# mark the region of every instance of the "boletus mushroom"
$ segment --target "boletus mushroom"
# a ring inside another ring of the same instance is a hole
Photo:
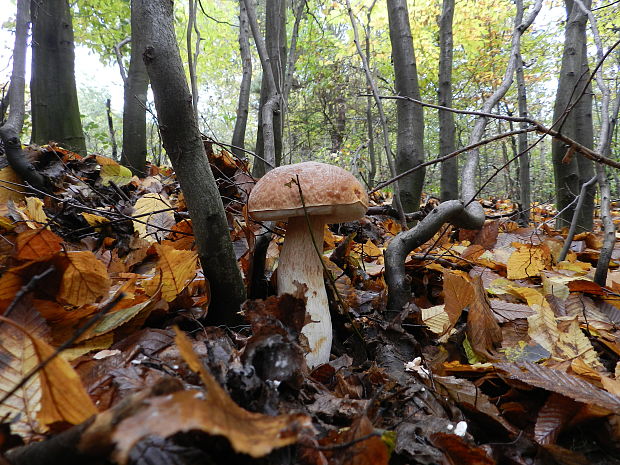
[[[306,354],[307,365],[311,368],[329,361],[332,341],[332,327],[324,281],[322,263],[312,241],[313,236],[320,254],[323,250],[323,237],[325,224],[346,222],[361,218],[368,209],[368,196],[365,189],[352,174],[339,167],[317,162],[306,162],[279,167],[269,172],[256,183],[248,199],[248,213],[257,221],[288,220],[284,243],[280,255],[277,276],[278,295],[296,292],[296,282],[306,284],[306,312],[309,323],[301,330],[308,340],[310,352]],[[305,204],[305,212],[302,203],[301,195]],[[310,228],[306,219],[307,212]],[[297,179],[301,190],[300,195]]]

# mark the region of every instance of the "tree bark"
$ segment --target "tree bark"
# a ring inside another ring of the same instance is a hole
[[[239,6],[240,10],[239,17],[239,40],[240,52],[242,63],[242,79],[240,87],[236,118],[231,144],[242,149],[245,149],[245,135],[249,112],[249,103],[252,75],[252,61],[249,42],[249,37],[250,33],[249,29],[247,13],[243,0],[239,0]],[[241,150],[232,147],[233,152],[238,158],[245,159],[247,154]]]
[[[32,63],[31,82],[32,142],[39,144],[46,144],[50,141],[55,141],[64,147],[81,154],[86,154],[86,146],[80,116],[74,72],[74,62],[75,58],[72,20],[67,0],[49,0],[45,2],[34,0],[31,3],[32,29]]]
[[[440,51],[438,85],[438,105],[452,108],[452,77],[453,55],[453,34],[452,30],[454,11],[454,0],[443,0],[443,8],[440,20]],[[438,116],[439,120],[439,157],[444,156],[456,150],[455,137],[455,128],[454,113],[444,110],[439,110]],[[457,158],[452,158],[441,163],[441,201],[453,200],[458,198],[458,165]]]
[[[245,291],[233,250],[223,204],[207,159],[192,105],[192,98],[188,88],[173,26],[173,4],[168,0],[134,0],[134,4],[145,39],[143,56],[152,86],[159,123],[164,146],[174,168],[184,194],[190,215],[204,273],[210,285],[212,298],[207,319],[213,324],[232,324],[240,321],[237,312],[245,297]]]
[[[22,148],[20,137],[23,126],[25,114],[25,80],[29,11],[28,0],[18,0],[17,3],[15,40],[13,54],[13,64],[8,95],[8,116],[6,121],[0,128],[0,138],[4,145],[7,161],[16,173],[27,183],[40,190],[45,191],[46,187],[45,179],[38,173],[25,157]]]
[[[113,120],[111,106],[111,100],[109,97],[106,101],[106,114],[108,126],[108,130],[112,149],[112,158],[117,161],[118,148],[117,146],[115,130]]]
[[[485,219],[483,208],[475,199],[476,194],[475,175],[478,166],[479,154],[478,144],[482,139],[487,121],[485,116],[479,116],[470,136],[470,145],[477,147],[470,150],[461,175],[462,183],[460,200],[453,200],[442,203],[413,228],[397,235],[389,244],[384,254],[386,267],[385,278],[388,288],[388,297],[387,310],[399,312],[411,297],[411,287],[405,271],[405,258],[413,249],[432,237],[444,223],[448,222],[458,227],[469,229],[480,229],[484,223]],[[509,61],[502,82],[495,92],[485,100],[482,106],[482,113],[488,114],[509,89],[512,82],[516,63],[516,53],[519,49],[520,39],[525,30],[531,25],[542,6],[542,0],[537,0],[525,22],[521,20],[524,11],[517,6]]]
[[[591,107],[592,103],[591,90],[588,84],[589,70],[586,53],[586,31],[587,15],[579,8],[574,6],[573,0],[565,0],[567,17],[563,55],[554,110],[554,120],[558,125],[558,131],[589,148],[593,147],[593,136]],[[557,220],[557,227],[569,226],[575,207],[566,208],[572,203],[582,184],[591,179],[594,174],[592,162],[581,157],[567,157],[567,146],[555,138],[552,144],[552,155],[555,178],[556,202],[558,210],[562,211]],[[587,193],[577,226],[579,230],[590,230],[592,225],[595,185]],[[586,0],[585,5],[590,8],[592,0]]]
[[[530,157],[528,145],[528,134],[525,132],[518,135],[519,171],[519,198],[521,205],[519,220],[520,223],[525,226],[529,223],[530,216],[531,200]],[[517,80],[517,93],[519,117],[528,118],[527,103],[527,96],[523,68],[523,60],[520,52],[517,58],[516,78]],[[520,129],[525,129],[527,125],[526,121],[519,124]],[[517,0],[519,3],[523,0]]]
[[[123,144],[121,156],[121,163],[128,166],[136,176],[144,176],[145,172],[147,156],[146,111],[146,103],[149,79],[142,55],[145,45],[145,38],[144,31],[140,29],[140,18],[138,18],[132,1],[131,10],[131,25],[132,33],[130,62],[127,77],[124,81],[123,137]]]
[[[281,93],[286,61],[286,2],[282,0],[267,0],[264,45],[267,56],[265,61],[261,56],[263,72],[259,110],[256,146],[256,154],[276,166],[280,164],[282,153],[282,118]],[[258,25],[254,26],[256,19],[252,19],[253,7],[247,4],[253,0],[244,0],[248,14],[253,35],[258,49],[258,42],[263,40],[258,29]],[[253,166],[252,175],[260,178],[270,168],[257,157]],[[267,146],[272,144],[266,137],[273,137],[273,158]],[[270,67],[273,80],[268,76],[266,64]],[[272,121],[272,127],[268,126]],[[266,112],[271,112],[267,116]]]
[[[417,69],[406,0],[387,0],[390,36],[395,76],[395,85],[397,94],[420,100],[420,93],[417,74]],[[396,160],[396,169],[399,174],[424,162],[424,116],[422,107],[406,100],[397,100],[397,122],[398,126]],[[401,203],[405,212],[411,212],[419,210],[425,175],[425,170],[422,169],[400,180],[400,195]]]

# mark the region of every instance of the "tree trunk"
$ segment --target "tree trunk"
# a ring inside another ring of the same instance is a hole
[[[234,146],[232,150],[235,155],[240,158],[245,159],[246,155],[244,151],[234,148],[237,147],[245,149],[245,135],[249,111],[249,103],[252,73],[252,61],[249,42],[249,36],[250,34],[246,9],[243,0],[239,0],[240,13],[239,16],[239,40],[240,52],[242,63],[242,79],[240,87],[236,118],[231,144]]]
[[[528,133],[523,133],[518,136],[519,170],[519,198],[521,205],[519,220],[520,223],[525,226],[529,223],[531,203],[530,155],[528,145]],[[519,116],[524,118],[528,117],[527,104],[527,96],[523,68],[523,62],[520,52],[517,58],[516,78],[517,80],[517,92]],[[526,121],[519,124],[520,129],[525,129],[527,125]],[[516,0],[520,2],[523,0]]]
[[[40,190],[46,191],[45,179],[29,162],[24,155],[20,138],[25,116],[25,81],[29,12],[28,0],[18,0],[17,3],[15,40],[13,52],[13,64],[8,95],[8,116],[6,121],[0,128],[0,138],[3,142],[7,161],[15,172],[20,176],[23,181]]]
[[[31,83],[32,141],[38,144],[46,144],[52,140],[57,142],[66,148],[82,154],[86,154],[86,145],[81,123],[74,72],[74,41],[72,21],[67,0],[50,0],[43,2],[32,0],[31,5],[32,27],[32,66]]]
[[[146,103],[149,79],[144,61],[142,57],[142,53],[145,47],[145,38],[144,31],[140,29],[140,20],[132,2],[131,13],[131,23],[132,33],[130,63],[127,77],[124,83],[123,135],[123,144],[121,158],[121,163],[128,166],[136,176],[144,176],[147,156],[146,111]]]
[[[279,104],[285,70],[286,58],[286,2],[282,0],[266,0],[265,44],[269,62],[275,83],[275,94],[277,94],[277,106],[274,102],[274,93],[270,88],[266,71],[263,69],[259,110],[256,149],[256,154],[260,157],[265,158],[271,162],[266,155],[264,148],[265,144],[265,108],[276,107],[268,116],[273,122],[272,133],[268,137],[273,136],[274,150],[274,165],[278,166],[281,160],[282,152],[282,136],[283,110]],[[254,163],[252,173],[256,177],[261,177],[269,168],[258,158]]]
[[[593,136],[591,107],[592,103],[591,92],[588,84],[589,72],[586,53],[586,31],[587,15],[574,5],[573,0],[565,0],[567,17],[564,48],[554,110],[554,121],[560,123],[557,127],[560,132],[587,147],[593,147]],[[563,142],[554,139],[552,146],[552,155],[554,167],[557,209],[561,211],[557,221],[557,227],[569,226],[574,210],[574,205],[570,206],[579,192],[582,184],[592,178],[594,171],[591,161],[579,156],[567,156],[567,148]],[[595,186],[587,190],[579,220],[577,224],[579,230],[591,230],[592,224]],[[585,0],[585,5],[590,8],[592,0]]]
[[[190,215],[204,273],[210,285],[212,299],[209,310],[208,319],[212,324],[235,324],[239,319],[236,313],[245,298],[245,291],[233,250],[222,202],[206,156],[192,105],[192,98],[188,88],[173,25],[173,4],[168,0],[133,0],[140,30],[144,31],[145,40],[143,54],[153,91],[160,129],[166,151],[172,163],[184,194]]]
[[[391,46],[394,66],[396,91],[398,95],[405,96],[420,100],[420,94],[415,56],[413,45],[406,0],[387,0]],[[397,101],[397,116],[398,124],[396,166],[397,172],[401,173],[422,163],[424,159],[424,122],[423,107],[403,99]],[[425,170],[421,169],[399,181],[401,202],[405,212],[411,212],[419,210],[422,191],[424,183]]]
[[[452,29],[454,10],[454,0],[443,0],[443,10],[440,19],[440,48],[438,90],[438,105],[452,108],[452,74],[453,52],[453,36]],[[454,157],[441,163],[441,201],[458,199],[458,159]],[[454,113],[444,110],[439,110],[439,157],[444,156],[456,150],[455,139],[455,130]]]
[[[118,149],[116,139],[115,131],[112,114],[111,105],[111,100],[109,97],[106,101],[106,114],[108,126],[108,130],[112,149],[112,159],[117,160]]]

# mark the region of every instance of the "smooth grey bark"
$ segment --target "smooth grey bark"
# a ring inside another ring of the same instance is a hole
[[[16,29],[13,53],[13,66],[10,81],[8,101],[8,114],[6,122],[0,128],[0,138],[4,144],[7,161],[13,169],[23,180],[39,190],[46,190],[44,179],[27,160],[22,150],[20,140],[25,114],[25,82],[26,60],[29,14],[29,0],[18,0],[16,14]]]
[[[236,119],[231,143],[233,146],[232,151],[238,158],[245,159],[246,155],[244,151],[236,148],[245,149],[245,135],[249,112],[249,101],[251,88],[252,72],[252,60],[249,42],[250,33],[246,8],[243,0],[239,0],[239,41],[240,53],[242,64],[242,77],[236,114]]]
[[[567,18],[563,54],[553,117],[557,124],[558,131],[589,148],[593,147],[592,109],[592,99],[589,83],[589,69],[587,59],[587,50],[586,31],[587,15],[579,8],[574,6],[573,0],[565,0]],[[583,157],[567,155],[567,146],[554,138],[552,145],[552,155],[555,179],[556,203],[558,210],[563,212],[557,218],[557,226],[561,228],[570,224],[575,206],[569,207],[580,190],[581,185],[591,179],[594,174],[592,162]],[[592,226],[595,185],[587,191],[577,226],[579,230],[590,230]],[[585,7],[590,8],[592,0],[585,0]]]
[[[168,0],[134,0],[133,4],[145,39],[143,56],[152,86],[159,124],[164,146],[174,168],[186,201],[192,221],[194,233],[204,274],[210,285],[212,298],[207,319],[211,324],[233,324],[239,321],[238,310],[245,297],[245,290],[233,250],[223,204],[211,171],[192,106],[192,98],[187,84],[173,26],[173,4]]]
[[[145,45],[145,38],[144,31],[140,29],[141,18],[138,17],[132,0],[131,9],[131,28],[132,32],[131,43],[130,63],[124,83],[123,134],[123,143],[121,155],[121,163],[129,167],[134,175],[144,176],[146,167],[147,153],[146,106],[149,79],[142,55]]]
[[[453,20],[455,4],[454,0],[443,0],[443,6],[440,21],[440,36],[439,45],[440,51],[438,81],[438,105],[452,108],[452,78],[453,56]],[[444,161],[441,165],[440,197],[441,201],[458,199],[458,162],[456,157]],[[453,113],[445,110],[438,110],[439,130],[439,157],[444,156],[456,150],[455,133],[455,122]]]
[[[395,87],[398,95],[405,96],[420,100],[420,93],[417,72],[417,68],[406,0],[387,0],[389,27],[395,76]],[[423,107],[407,100],[397,100],[397,132],[396,169],[399,174],[424,162],[424,118]],[[425,175],[425,170],[421,169],[411,175],[405,177],[400,180],[400,200],[405,212],[413,212],[419,210]]]
[[[266,0],[266,16],[264,41],[260,33],[254,12],[253,0],[244,0],[248,14],[251,29],[257,48],[259,48],[259,42],[263,42],[266,55],[265,59],[261,55],[261,63],[263,70],[259,108],[257,137],[256,142],[256,154],[262,158],[257,158],[254,163],[252,173],[256,177],[261,177],[270,168],[260,159],[263,158],[277,167],[281,161],[282,151],[282,114],[281,95],[286,61],[286,2],[282,0]],[[273,146],[273,155],[270,153],[272,149],[267,146]]]
[[[527,225],[530,219],[531,197],[530,155],[528,144],[528,134],[525,132],[518,135],[519,171],[519,199],[521,206],[519,221],[522,225]],[[516,79],[517,81],[517,94],[519,117],[528,118],[527,101],[527,96],[523,68],[523,60],[520,52],[517,57]],[[527,125],[526,121],[519,123],[520,129],[525,129]],[[519,3],[523,0],[517,0]]]
[[[31,95],[32,130],[32,141],[37,144],[46,144],[50,141],[54,141],[66,148],[81,154],[86,154],[86,145],[81,123],[75,79],[74,66],[75,55],[74,50],[74,38],[72,20],[67,0],[50,0],[43,2],[39,0],[31,0],[32,35],[32,58],[30,91]]]

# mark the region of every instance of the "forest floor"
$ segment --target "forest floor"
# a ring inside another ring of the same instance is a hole
[[[198,262],[184,199],[172,172],[152,167],[150,176],[140,180],[109,158],[94,156],[83,158],[54,146],[31,150],[38,170],[54,183],[52,196],[23,194],[3,169],[0,209],[0,464],[80,463],[191,464],[199,463],[256,464],[599,464],[620,464],[620,245],[614,250],[606,287],[591,282],[602,241],[598,229],[575,236],[566,260],[558,261],[566,232],[553,230],[553,206],[534,205],[531,226],[520,228],[511,216],[515,206],[507,199],[482,200],[488,219],[481,231],[456,230],[448,225],[405,260],[415,299],[399,313],[387,313],[382,251],[402,227],[390,216],[374,215],[326,230],[324,259],[340,297],[329,291],[334,330],[332,361],[311,371],[305,365],[299,333],[304,321],[304,298],[286,296],[246,301],[242,311],[247,324],[233,328],[204,325],[210,302],[208,287]],[[247,173],[243,162],[207,147],[226,208],[239,267],[247,277],[256,235],[262,226],[250,220],[245,211]],[[273,278],[282,234],[274,236],[267,253],[266,276]],[[387,202],[375,195],[376,206]]]

